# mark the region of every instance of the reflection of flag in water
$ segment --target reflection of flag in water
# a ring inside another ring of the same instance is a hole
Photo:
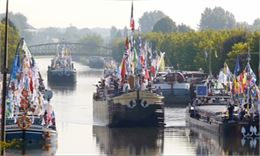
[[[135,27],[135,24],[133,16],[133,3],[132,1],[131,12],[130,25],[131,30],[134,31]]]
[[[234,75],[237,76],[239,74],[240,70],[239,57],[237,55],[236,62],[234,70]]]

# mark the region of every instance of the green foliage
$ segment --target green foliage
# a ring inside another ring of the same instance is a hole
[[[96,34],[92,34],[88,35],[80,39],[79,42],[85,44],[85,46],[84,46],[79,50],[83,52],[81,53],[86,53],[86,55],[102,55],[102,51],[100,49],[102,48],[100,48],[103,44],[104,43],[103,39],[100,35]]]
[[[182,23],[183,24],[178,25],[177,27],[177,31],[180,32],[192,32],[196,30],[194,30],[190,27]]]
[[[139,20],[139,24],[141,27],[141,31],[145,33],[150,32],[153,30],[153,27],[155,23],[156,23],[162,18],[166,17],[166,16],[162,11],[158,11],[154,10],[156,11],[146,12],[145,12]]]
[[[200,30],[206,30],[210,29],[215,30],[232,29],[235,28],[236,24],[236,22],[235,18],[233,14],[229,12],[224,10],[223,8],[219,7],[215,7],[214,9],[206,8],[202,14],[201,16],[200,25]]]
[[[0,142],[0,150],[2,150],[2,148],[5,149],[14,148],[18,148],[21,143],[21,141],[19,140],[14,139],[14,140],[4,142]]]
[[[159,32],[166,33],[175,32],[177,31],[177,27],[175,23],[176,22],[173,22],[171,18],[167,17],[165,17],[161,19],[156,23],[155,24],[153,27],[153,32]]]
[[[121,62],[121,60],[123,56],[125,48],[125,41],[122,39],[115,39],[112,44],[112,56],[117,62]]]
[[[20,37],[18,31],[13,28],[8,26],[8,69],[11,69],[12,66],[11,65],[13,61],[13,59],[15,55],[17,45],[20,39]],[[4,48],[5,29],[5,25],[2,23],[0,23],[0,54],[1,58],[0,62],[1,68],[2,69],[3,64]]]
[[[166,33],[151,32],[143,35],[143,38],[151,42],[152,44],[152,49],[155,50],[165,52],[165,62],[166,66],[172,66],[176,69],[185,70],[197,70],[201,68],[206,72],[208,72],[209,62],[209,58],[211,55],[212,65],[212,73],[217,76],[225,61],[233,72],[236,58],[239,54],[241,69],[243,69],[247,62],[247,53],[249,48],[252,53],[251,60],[251,66],[255,73],[257,73],[258,63],[258,58],[259,44],[260,32],[254,32],[246,31],[242,29],[236,29],[234,30],[226,30],[216,31],[210,30],[206,31],[178,32]],[[124,52],[124,40],[118,40],[113,44],[114,56],[119,62]],[[205,56],[205,52],[207,52],[207,57]]]

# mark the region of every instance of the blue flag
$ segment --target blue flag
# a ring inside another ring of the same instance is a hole
[[[236,62],[234,70],[234,74],[235,76],[239,75],[240,70],[239,57],[237,56]]]
[[[16,55],[13,62],[12,68],[11,79],[13,80],[17,78],[17,73],[19,72],[20,68],[20,50],[18,49],[16,53]]]

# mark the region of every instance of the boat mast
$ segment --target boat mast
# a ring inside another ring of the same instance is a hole
[[[211,79],[212,77],[212,66],[211,61],[212,63],[211,58],[211,49],[210,47],[209,56],[209,75]]]
[[[2,109],[1,131],[1,141],[4,142],[5,140],[5,126],[6,122],[5,120],[6,102],[7,84],[6,80],[7,81],[8,63],[8,30],[7,32],[8,24],[8,0],[6,0],[6,9],[5,26],[5,33],[4,50],[4,55],[3,60],[4,58],[3,65],[3,77],[2,88],[3,86],[2,93]],[[1,147],[1,155],[4,155],[4,149],[5,148]]]

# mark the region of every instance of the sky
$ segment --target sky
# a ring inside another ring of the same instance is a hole
[[[93,28],[97,27],[110,28],[115,25],[118,28],[129,27],[131,7],[131,0],[9,0],[9,11],[16,13],[20,12],[26,16],[29,24],[36,28],[55,27],[59,27],[63,28],[71,26],[75,26],[79,28]],[[201,15],[206,7],[213,8],[219,6],[233,14],[238,22],[243,22],[245,21],[251,25],[255,19],[260,17],[260,0],[134,0],[134,18],[137,24],[144,12],[149,11],[160,10],[170,17],[177,24],[183,23],[190,26],[195,29],[197,29],[200,21]],[[6,0],[0,0],[0,13],[4,13]]]

